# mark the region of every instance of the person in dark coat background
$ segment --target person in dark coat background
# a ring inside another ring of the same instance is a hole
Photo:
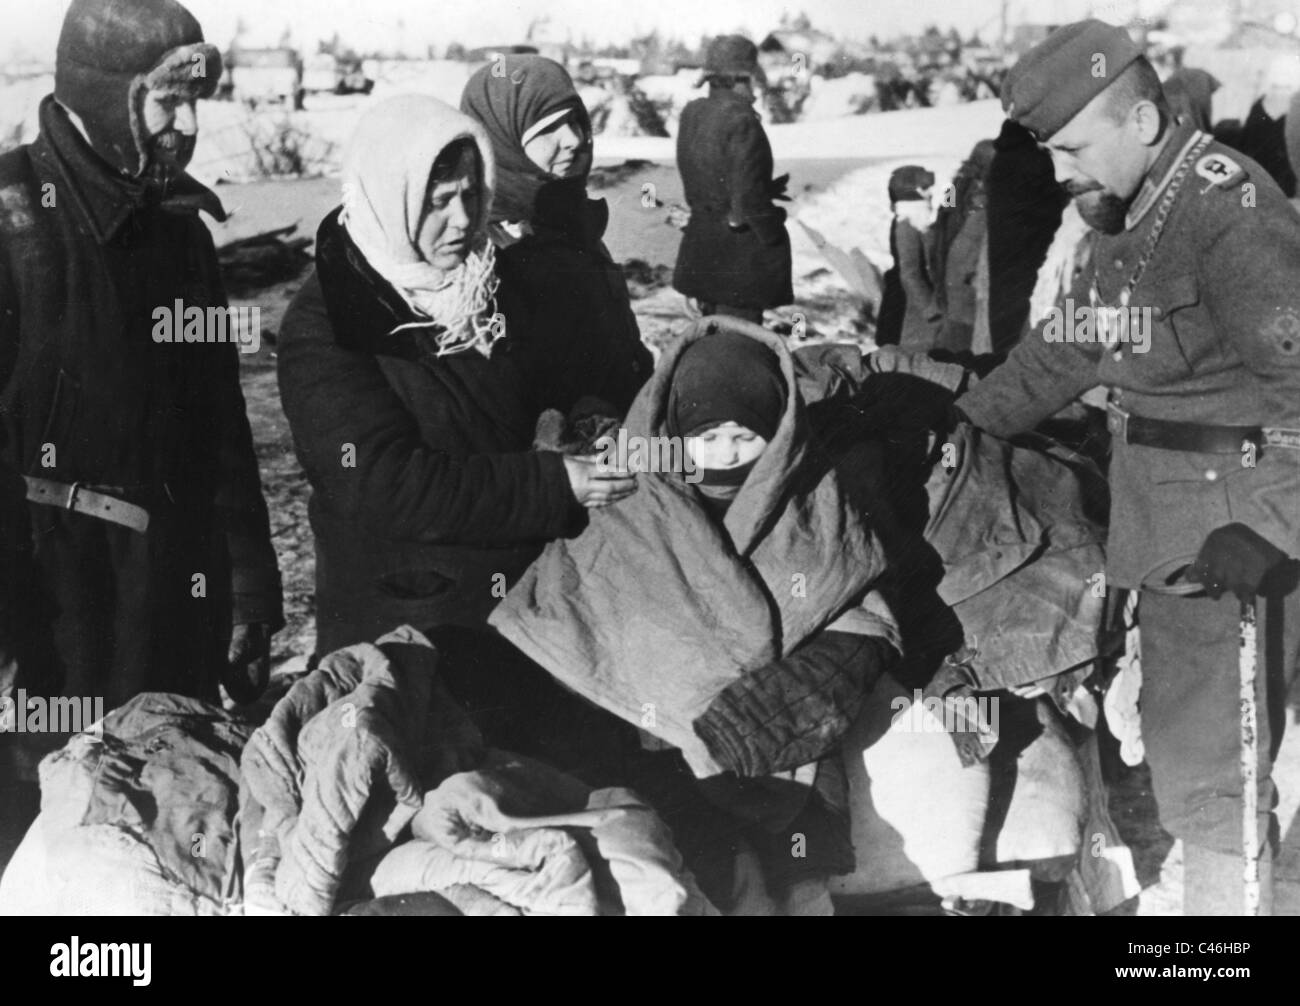
[[[930,264],[929,229],[932,191],[935,181],[933,173],[919,166],[909,164],[894,171],[889,179],[889,194],[894,214],[890,232],[890,247],[894,265],[886,272],[876,339],[879,345],[896,344],[905,349],[924,352],[936,347],[942,331],[943,315]]]
[[[1287,143],[1287,119],[1292,96],[1300,90],[1300,56],[1284,55],[1275,59],[1266,76],[1264,93],[1253,103],[1234,146],[1255,161],[1271,175],[1289,199],[1297,195],[1297,174],[1288,154]]]
[[[1027,327],[1031,295],[1069,197],[1056,183],[1051,157],[1039,147],[1032,135],[1013,120],[1007,118],[995,143],[995,152],[986,181],[989,255],[989,320],[993,352],[1002,354],[1019,342]]]
[[[977,276],[980,258],[987,241],[986,192],[986,177],[994,152],[994,141],[987,139],[977,143],[954,177],[951,198],[940,206],[933,229],[933,278],[943,314],[943,334],[937,347],[954,353],[971,350],[977,310]]]
[[[772,150],[753,104],[755,82],[761,88],[765,82],[754,44],[740,35],[716,37],[709,46],[703,80],[709,84],[709,96],[694,100],[683,109],[677,140],[677,162],[691,214],[678,254],[672,286],[681,293],[698,301],[703,314],[722,313],[761,323],[763,310],[793,302],[791,246],[785,226],[786,212],[773,201],[784,197],[787,176],[774,180]]]
[[[0,158],[0,463],[11,498],[4,538],[20,551],[3,633],[19,651],[16,680],[0,680],[0,695],[13,688],[103,699],[109,709],[143,691],[163,689],[215,701],[220,680],[237,700],[251,701],[267,683],[271,634],[282,625],[280,583],[239,376],[238,349],[229,342],[159,342],[158,310],[224,308],[226,302],[211,237],[197,211],[225,219],[219,200],[184,172],[195,145],[195,99],[210,96],[221,74],[220,56],[187,10],[172,0],[76,0],[68,7],[58,45],[54,92],[40,104],[40,136]],[[13,513],[12,502],[24,488],[28,505]]]
[[[407,95],[376,104],[363,115],[344,159],[342,207],[324,219],[317,235],[317,266],[286,312],[279,342],[278,381],[296,452],[313,488],[309,511],[316,544],[316,652],[322,655],[408,624],[427,634],[440,651],[440,674],[480,727],[488,743],[565,765],[565,758],[546,744],[558,724],[575,725],[580,714],[562,691],[484,626],[488,614],[548,540],[581,528],[583,507],[605,506],[635,489],[633,477],[599,469],[594,459],[531,450],[541,397],[530,390],[532,358],[522,324],[498,320],[494,248],[487,235],[494,178],[492,146],[479,123],[431,97]]]
[[[506,55],[500,64],[482,67],[465,85],[460,110],[482,124],[492,145],[497,168],[490,228],[501,286],[497,299],[508,325],[520,328],[516,352],[529,354],[530,389],[540,394],[538,405],[568,414],[582,396],[596,396],[621,417],[654,367],[650,352],[642,343],[624,275],[601,241],[610,215],[606,201],[587,198],[587,178],[592,165],[592,131],[588,114],[567,72],[558,63],[537,55]]]

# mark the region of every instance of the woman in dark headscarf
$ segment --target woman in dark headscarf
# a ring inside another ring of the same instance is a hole
[[[510,55],[478,71],[466,84],[460,109],[481,124],[490,140],[496,163],[497,183],[490,228],[501,285],[498,301],[508,326],[517,328],[526,342],[520,347],[544,397],[535,404],[569,413],[582,395],[597,395],[621,417],[652,370],[652,358],[640,339],[624,276],[601,241],[609,218],[606,202],[588,199],[585,187],[592,164],[591,122],[567,72],[556,62],[536,55]]]

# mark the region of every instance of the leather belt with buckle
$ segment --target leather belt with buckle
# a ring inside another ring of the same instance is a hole
[[[145,532],[149,523],[149,512],[144,508],[90,488],[80,483],[67,484],[31,476],[24,476],[27,487],[26,499],[32,502],[48,505],[91,516],[124,526],[141,533]]]
[[[1201,453],[1238,454],[1248,443],[1258,448],[1268,447],[1300,450],[1300,430],[1239,426],[1224,426],[1155,419],[1133,415],[1110,401],[1107,405],[1107,425],[1112,436],[1125,443],[1168,450]]]

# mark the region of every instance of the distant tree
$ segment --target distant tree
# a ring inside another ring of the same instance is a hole
[[[456,40],[448,44],[444,54],[444,59],[451,61],[465,61],[467,57],[467,51],[464,45]]]
[[[541,39],[545,29],[549,25],[551,20],[549,16],[543,15],[533,19],[529,24],[524,41],[531,42]]]
[[[694,54],[681,39],[674,38],[665,44],[661,57],[666,64],[673,65],[692,62]]]
[[[657,61],[663,53],[663,41],[657,29],[646,35],[632,38],[629,45],[629,57],[643,61]]]

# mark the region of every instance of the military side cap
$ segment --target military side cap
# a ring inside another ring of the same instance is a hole
[[[1063,26],[1023,56],[1009,71],[1002,89],[1002,103],[1007,116],[1025,126],[1041,143],[1062,128],[1143,53],[1125,29],[1092,19]]]

